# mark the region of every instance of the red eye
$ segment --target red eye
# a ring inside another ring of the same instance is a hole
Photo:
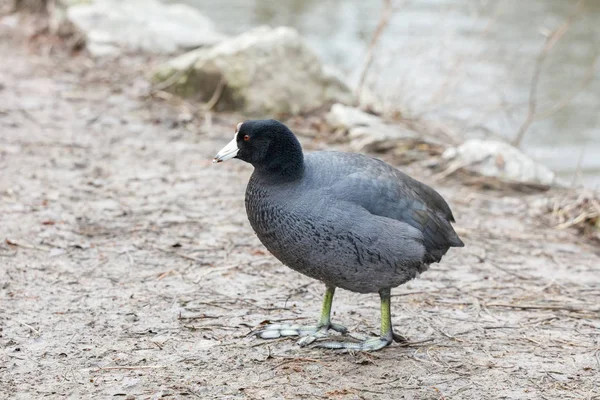
[[[244,141],[248,141],[250,140],[250,136],[248,135],[244,135],[243,139]]]

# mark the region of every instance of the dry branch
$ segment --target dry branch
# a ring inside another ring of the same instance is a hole
[[[357,97],[360,97],[368,71],[373,61],[374,49],[388,24],[392,13],[392,0],[383,0],[383,9],[378,23],[368,47],[366,59],[362,70],[360,76],[356,91]]]
[[[574,196],[571,191],[565,198],[555,199],[550,205],[550,211],[557,222],[556,229],[560,229],[575,228],[589,238],[592,239],[600,240],[600,192],[596,192],[588,190],[583,190]]]
[[[582,80],[578,86],[571,92],[566,95],[559,101],[551,107],[546,110],[539,112],[535,117],[536,121],[542,120],[550,117],[568,105],[581,91],[585,89],[594,77],[598,59],[599,54],[596,54],[593,59],[586,71]]]
[[[539,79],[545,62],[549,54],[554,47],[566,33],[574,21],[582,11],[585,0],[580,0],[577,4],[573,13],[554,31],[547,35],[541,51],[537,56],[534,68],[534,72],[531,81],[529,94],[528,109],[527,115],[525,120],[519,129],[513,141],[514,146],[519,147],[527,131],[532,123],[537,119],[537,94]],[[562,100],[556,104],[561,105],[559,109],[564,107],[567,103]],[[592,79],[585,77],[584,82]],[[573,96],[566,96],[565,99],[568,99]],[[551,110],[557,109],[555,105]],[[594,68],[590,69],[593,73]],[[595,59],[593,64],[595,67]],[[585,84],[581,84],[585,87]]]
[[[148,369],[155,369],[166,368],[166,366],[156,365],[149,365],[145,366],[119,366],[105,367],[101,367],[97,370],[99,371],[106,370],[127,370]]]
[[[41,335],[40,331],[36,329],[30,325],[26,323],[22,322],[18,320],[16,320],[14,321],[21,325],[25,327],[30,329],[35,335],[40,336],[42,336]]]
[[[503,303],[497,302],[499,303],[486,303],[485,305],[488,307],[502,307],[519,309],[528,310],[557,310],[575,312],[579,312],[600,313],[600,307],[592,308],[588,308],[575,306],[565,305],[552,305],[530,304],[519,304]]]

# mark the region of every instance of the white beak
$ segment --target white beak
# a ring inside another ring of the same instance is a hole
[[[230,142],[217,153],[213,160],[213,163],[217,163],[225,161],[232,158],[236,156],[239,150],[237,143],[237,134]]]

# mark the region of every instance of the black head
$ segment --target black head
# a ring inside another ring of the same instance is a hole
[[[220,162],[232,158],[237,158],[252,164],[257,170],[279,175],[294,175],[303,170],[303,155],[301,146],[294,134],[280,121],[272,120],[249,120],[238,124],[234,139],[215,156],[214,162]]]

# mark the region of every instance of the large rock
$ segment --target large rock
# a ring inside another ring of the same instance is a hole
[[[507,143],[499,140],[493,140],[471,139],[459,146],[447,149],[442,156],[446,163],[445,170],[454,172],[460,169],[480,175],[495,178],[512,183],[517,183],[548,186],[558,184],[555,173],[545,166],[535,161],[518,149]]]
[[[181,4],[166,5],[156,0],[96,0],[92,2],[72,5],[67,8],[66,17],[70,23],[86,35],[87,47],[91,54],[99,56],[118,53],[123,50],[170,54],[203,46],[210,46],[222,40],[226,37],[215,30],[213,22],[192,7]]]
[[[297,114],[315,109],[334,102],[350,103],[354,101],[351,90],[338,78],[326,72],[315,54],[304,42],[296,31],[290,28],[282,27],[276,28],[260,27],[241,35],[224,41],[212,48],[196,50],[176,58],[158,68],[153,75],[153,80],[157,86],[185,97],[196,97],[202,101],[208,101],[218,89],[220,84],[224,86],[216,104],[216,110],[236,110],[254,116],[274,116],[280,114]]]

